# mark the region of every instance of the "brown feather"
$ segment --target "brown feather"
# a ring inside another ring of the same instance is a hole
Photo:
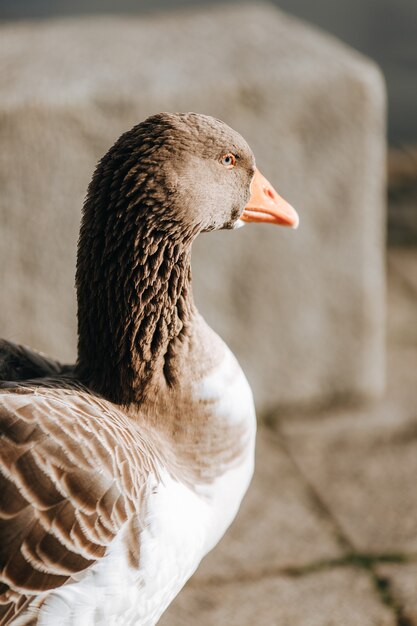
[[[80,573],[106,554],[106,549],[125,522],[135,511],[135,494],[140,492],[139,484],[145,485],[151,467],[142,453],[142,439],[131,420],[108,402],[101,400],[96,403],[95,398],[88,390],[70,380],[60,379],[55,381],[51,380],[41,384],[29,383],[15,395],[14,389],[4,389],[1,395],[0,424],[3,430],[0,463],[0,484],[4,487],[3,512],[0,522],[0,556],[1,579],[5,589],[9,588],[20,602],[28,593],[37,593],[62,586],[72,575]],[[101,471],[97,473],[94,453],[98,449]],[[3,594],[3,602],[9,602],[9,596]],[[137,503],[143,506],[141,497]]]

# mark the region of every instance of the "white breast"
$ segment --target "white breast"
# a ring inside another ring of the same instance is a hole
[[[161,468],[162,482],[152,485],[153,493],[149,498],[146,525],[140,536],[140,570],[133,569],[128,562],[122,532],[112,543],[107,555],[86,573],[78,583],[69,584],[50,594],[41,611],[40,626],[146,626],[153,626],[196,568],[205,554],[215,546],[233,520],[248,486],[253,472],[254,445],[256,424],[252,395],[248,384],[233,355],[227,349],[222,363],[195,387],[196,397],[211,401],[217,416],[223,420],[247,423],[248,430],[247,448],[238,464],[221,475],[212,483],[192,489],[176,481]]]

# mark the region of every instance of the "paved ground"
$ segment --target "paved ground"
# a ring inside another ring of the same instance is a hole
[[[261,428],[258,442],[256,475],[238,518],[222,542],[205,560],[197,573],[161,620],[161,626],[344,626],[417,626],[417,249],[389,251],[388,260],[388,377],[386,398],[367,407],[334,409],[318,415],[301,415],[269,420],[269,425]]]

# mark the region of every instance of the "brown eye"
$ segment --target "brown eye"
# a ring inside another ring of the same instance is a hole
[[[223,155],[220,160],[221,164],[225,167],[229,169],[231,169],[235,166],[236,162],[236,157],[232,153],[228,153],[228,154]]]

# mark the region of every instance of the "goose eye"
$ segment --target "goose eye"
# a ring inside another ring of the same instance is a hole
[[[236,158],[234,154],[230,153],[223,155],[220,160],[221,164],[225,167],[229,169],[231,169],[235,166],[236,162]]]

